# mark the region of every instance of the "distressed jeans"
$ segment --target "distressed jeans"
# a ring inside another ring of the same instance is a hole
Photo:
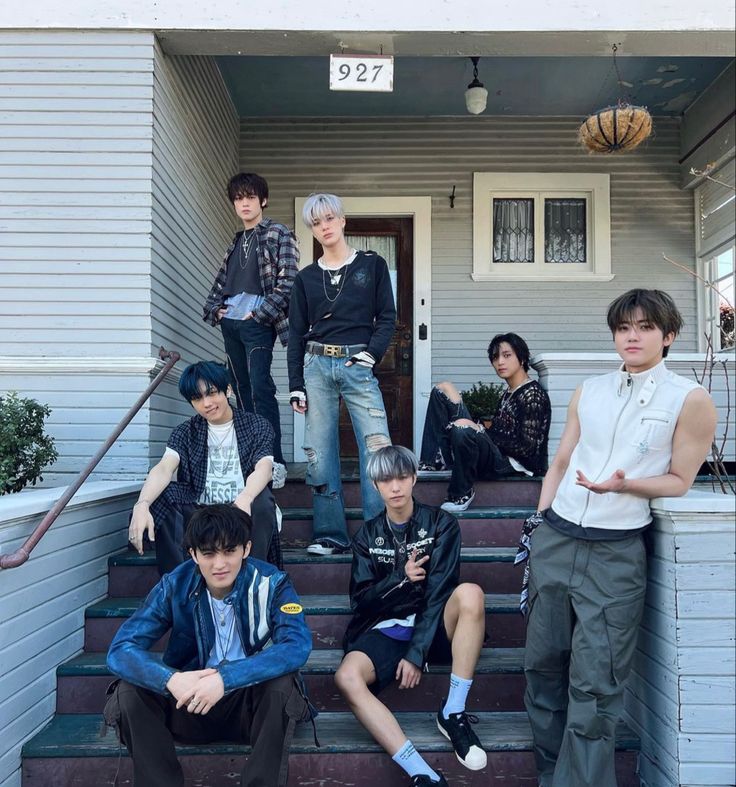
[[[224,344],[235,392],[239,407],[247,412],[253,412],[269,421],[274,431],[274,461],[284,464],[284,460],[281,447],[281,433],[279,407],[276,398],[276,387],[271,374],[271,369],[276,332],[272,325],[262,325],[253,319],[245,320],[233,320],[224,318],[221,322]]]
[[[345,546],[349,544],[340,471],[339,416],[339,401],[341,396],[349,412],[359,451],[360,475],[363,515],[365,520],[375,517],[383,510],[384,504],[378,492],[366,475],[366,464],[370,454],[391,443],[383,400],[377,381],[371,369],[357,365],[345,366],[346,359],[315,355],[307,352],[304,357],[304,376],[307,400],[305,435],[303,448],[307,457],[306,482],[313,488],[313,526],[314,538]]]
[[[434,386],[431,391],[424,425],[420,458],[420,462],[429,465],[441,464],[448,469],[452,467],[453,461],[449,424],[460,418],[467,418],[472,420],[471,416],[463,402],[452,402],[442,390]]]

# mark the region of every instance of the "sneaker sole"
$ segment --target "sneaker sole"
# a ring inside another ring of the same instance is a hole
[[[486,761],[482,764],[475,767],[467,763],[461,759],[459,755],[455,752],[457,760],[466,768],[472,771],[479,771],[487,766],[487,755],[486,757]],[[452,744],[451,739],[437,718],[436,723],[438,729],[447,740]]]

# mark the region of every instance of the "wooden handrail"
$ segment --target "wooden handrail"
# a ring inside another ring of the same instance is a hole
[[[116,427],[105,442],[44,517],[21,547],[12,553],[0,554],[0,569],[5,569],[18,567],[27,561],[32,551],[100,461],[168,373],[181,357],[178,352],[165,350],[162,346],[159,351],[159,358],[166,361],[163,367]]]

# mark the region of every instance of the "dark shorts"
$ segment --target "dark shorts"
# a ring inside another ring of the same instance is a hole
[[[383,634],[378,630],[371,629],[358,637],[348,648],[346,653],[357,651],[364,653],[372,662],[376,675],[376,681],[368,687],[375,696],[395,681],[397,666],[409,648],[410,642],[393,639]],[[446,632],[441,620],[427,655],[428,664],[451,664],[452,660],[451,644]]]

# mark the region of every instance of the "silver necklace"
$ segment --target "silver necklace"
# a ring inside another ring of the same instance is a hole
[[[220,664],[226,663],[228,654],[232,641],[235,628],[235,618],[233,606],[223,602],[218,602],[208,592],[213,618],[217,617],[219,621],[219,627],[215,625],[215,631],[217,642],[221,656]],[[228,617],[230,622],[227,632],[221,636],[220,629],[226,625]]]
[[[323,288],[325,297],[330,303],[334,303],[340,295],[347,279],[347,269],[348,261],[357,253],[353,248],[345,262],[339,268],[332,270],[322,267],[323,279]],[[330,297],[327,291],[327,280],[326,275],[329,276],[330,284],[333,288],[339,286],[338,292],[334,297]]]
[[[239,263],[242,270],[245,270],[248,264],[249,254],[254,243],[257,243],[256,232],[255,228],[250,231],[250,235],[248,235],[248,231],[244,230],[242,241],[239,251]]]
[[[395,529],[387,515],[386,516],[386,521],[389,527],[390,532],[391,532],[395,547],[402,559],[406,556],[407,547],[406,547],[408,531],[408,523],[404,532],[404,538],[402,540],[397,537]]]

